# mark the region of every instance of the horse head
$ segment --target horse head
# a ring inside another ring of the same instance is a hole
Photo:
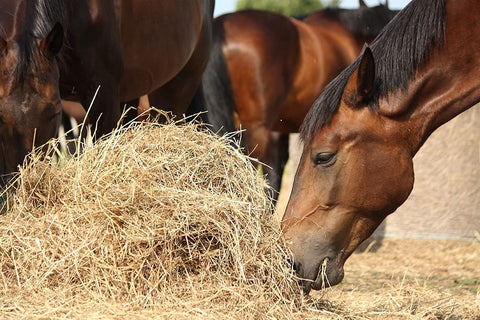
[[[61,109],[60,95],[58,87],[59,71],[56,58],[63,44],[63,28],[58,22],[46,36],[40,39],[30,39],[30,35],[21,33],[14,37],[6,38],[0,38],[0,148],[0,174],[8,174],[17,170],[17,166],[22,164],[27,153],[31,151],[34,146],[43,144],[49,139],[54,136],[59,125]]]

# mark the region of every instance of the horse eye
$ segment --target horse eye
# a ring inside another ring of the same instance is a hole
[[[313,160],[313,161],[316,167],[318,165],[326,166],[330,166],[334,164],[336,159],[336,155],[335,153],[325,152],[320,152],[316,154]]]

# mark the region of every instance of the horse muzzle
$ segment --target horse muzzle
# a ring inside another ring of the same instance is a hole
[[[293,266],[299,278],[299,283],[305,294],[309,294],[311,290],[320,290],[331,287],[338,284],[343,280],[344,274],[343,266],[339,266],[334,260],[328,257],[325,257],[316,264],[312,265],[307,265],[297,261],[294,262]]]

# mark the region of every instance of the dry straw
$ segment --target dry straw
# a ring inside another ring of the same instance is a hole
[[[77,317],[101,318],[126,313],[128,318],[141,318],[145,310],[153,310],[156,316],[215,318],[261,318],[265,317],[282,318],[291,316],[302,302],[298,288],[287,263],[287,254],[271,212],[271,205],[264,191],[265,184],[252,165],[250,160],[228,144],[225,138],[220,139],[194,125],[168,125],[146,124],[117,129],[105,139],[86,149],[79,156],[71,157],[60,154],[50,158],[33,155],[31,161],[25,166],[16,182],[16,192],[9,194],[10,209],[0,218],[0,307],[3,317]]]

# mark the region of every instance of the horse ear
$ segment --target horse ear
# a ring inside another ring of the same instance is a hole
[[[367,6],[363,0],[359,0],[359,6],[362,7],[367,7]]]
[[[40,44],[40,48],[44,54],[48,57],[53,57],[59,53],[61,48],[63,44],[64,33],[63,28],[61,24],[57,22],[50,32],[45,38],[41,40]]]
[[[358,67],[352,74],[349,79],[346,86],[345,91],[348,95],[344,99],[347,104],[356,107],[367,102],[373,91],[375,83],[375,63],[372,51],[368,45],[366,45],[360,58],[360,62]]]
[[[388,0],[385,0],[385,2],[384,6],[388,9],[389,7]]]

